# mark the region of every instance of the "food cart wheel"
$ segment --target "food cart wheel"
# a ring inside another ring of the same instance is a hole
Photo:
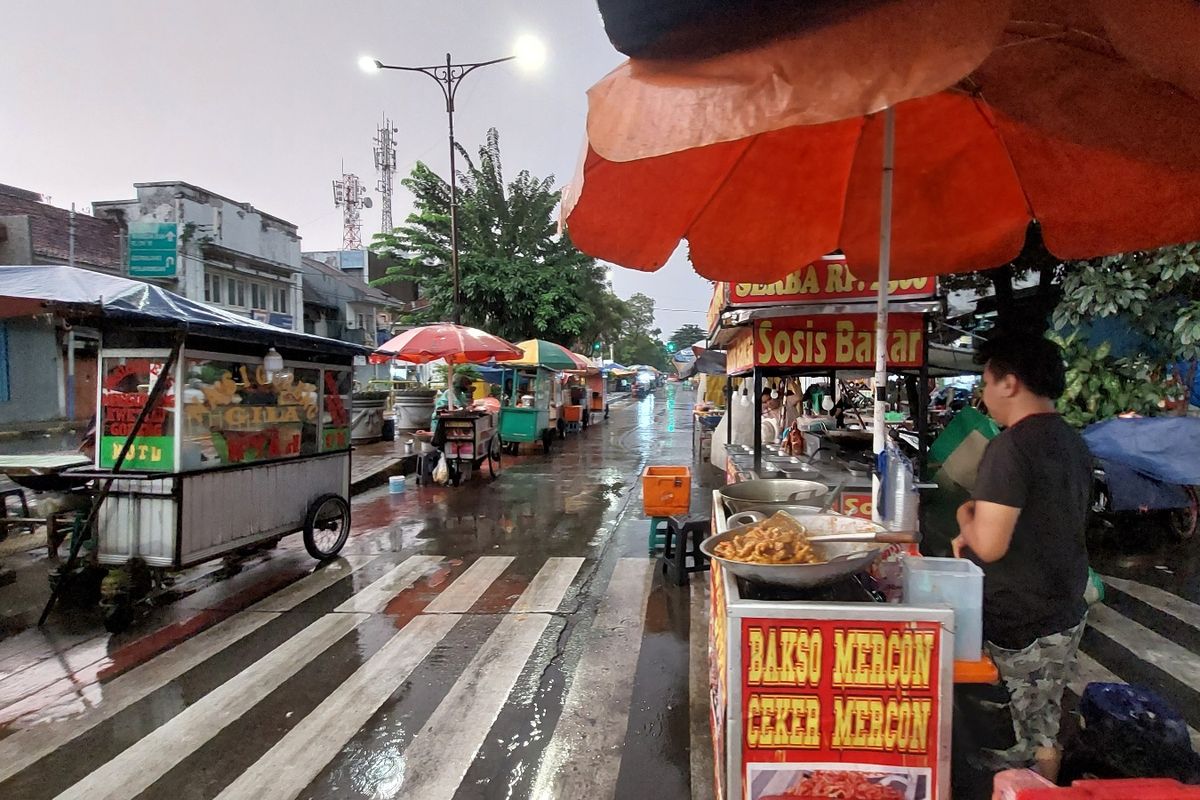
[[[1168,511],[1167,520],[1170,531],[1178,540],[1187,540],[1192,538],[1200,524],[1200,502],[1194,487],[1184,487],[1189,501],[1186,506]]]
[[[501,448],[497,438],[493,437],[489,446],[489,451],[486,457],[488,463],[489,473],[493,480],[497,475],[501,460]]]
[[[555,436],[555,430],[548,428],[543,430],[542,435],[542,442],[544,453],[548,455],[551,451],[552,442]]]
[[[306,550],[313,558],[324,561],[335,557],[344,545],[349,535],[350,521],[350,509],[346,500],[338,494],[331,493],[320,496],[310,506],[304,523],[303,539]]]

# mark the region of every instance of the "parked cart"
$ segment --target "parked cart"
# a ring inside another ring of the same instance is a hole
[[[94,495],[85,530],[94,533],[96,562],[118,572],[104,581],[103,603],[107,627],[120,630],[132,619],[134,605],[161,584],[162,573],[276,542],[287,533],[302,532],[306,550],[319,561],[334,558],[348,539],[350,524],[350,401],[353,358],[367,351],[354,345],[276,328],[180,297],[155,286],[65,267],[0,267],[0,307],[26,308],[33,302],[73,323],[97,328],[102,338],[98,364],[95,458],[91,467],[67,473],[92,482]],[[76,537],[63,575],[71,573],[84,537]]]

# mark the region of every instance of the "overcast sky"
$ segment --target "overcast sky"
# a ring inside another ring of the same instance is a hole
[[[571,178],[583,139],[587,88],[623,60],[608,42],[593,0],[373,0],[353,3],[328,0],[119,0],[7,0],[0,29],[0,182],[40,192],[62,207],[133,197],[133,182],[182,179],[298,224],[305,250],[337,249],[341,244],[341,212],[333,206],[331,181],[339,176],[342,163],[374,190],[372,137],[385,112],[398,128],[397,159],[401,176],[421,159],[444,176],[448,167],[446,119],[438,86],[425,75],[390,72],[366,76],[355,63],[365,53],[395,65],[437,64],[449,50],[456,62],[486,60],[510,54],[517,35],[531,33],[545,41],[549,59],[540,74],[525,75],[512,64],[490,66],[470,75],[461,86],[455,118],[457,139],[474,153],[489,126],[498,128],[507,176],[525,168],[539,176],[554,174],[560,185]],[[670,265],[651,275],[615,268],[614,289],[623,297],[639,290],[655,298],[665,333],[689,322],[702,324],[710,290],[679,254]],[[409,213],[411,198],[397,182],[394,213],[397,223]],[[379,204],[364,213],[364,240],[379,229]]]

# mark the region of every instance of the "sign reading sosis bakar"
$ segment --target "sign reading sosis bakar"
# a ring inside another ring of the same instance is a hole
[[[753,350],[752,366],[866,368],[873,366],[875,358],[875,316],[871,314],[851,314],[847,315],[818,315],[760,321],[754,326],[752,344],[747,335],[730,347],[728,361],[740,364]],[[920,313],[889,314],[887,348],[889,366],[895,367],[919,367],[924,357],[924,317]]]
[[[941,687],[941,632],[938,623],[861,620],[797,620],[749,618],[742,620],[742,691],[744,787],[746,800],[782,797],[870,797],[882,800],[933,800],[939,798]]]

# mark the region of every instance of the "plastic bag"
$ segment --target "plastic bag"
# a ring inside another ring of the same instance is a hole
[[[440,485],[447,485],[450,480],[450,476],[448,464],[444,454],[439,454],[438,462],[433,472],[433,478],[434,482]]]

